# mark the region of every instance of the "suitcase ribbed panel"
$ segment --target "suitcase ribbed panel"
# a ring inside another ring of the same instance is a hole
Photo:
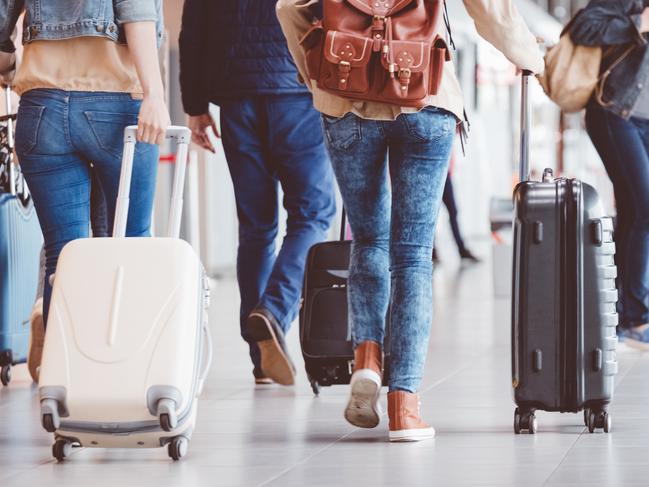
[[[0,194],[0,352],[11,350],[14,363],[25,362],[29,332],[29,319],[37,291],[39,267],[39,257],[42,244],[42,236],[35,210],[31,204],[25,209],[16,197],[6,194]]]

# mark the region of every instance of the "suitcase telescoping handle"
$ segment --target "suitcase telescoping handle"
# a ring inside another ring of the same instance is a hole
[[[521,130],[520,153],[520,169],[519,178],[521,182],[530,180],[530,145],[531,123],[531,100],[529,94],[529,85],[530,77],[534,74],[528,70],[523,70],[522,75],[521,102]]]
[[[6,122],[7,126],[7,142],[9,146],[10,156],[10,161],[8,170],[9,172],[9,188],[10,194],[15,196],[17,192],[16,183],[16,169],[14,165],[13,155],[14,145],[14,122],[11,116],[13,110],[11,96],[12,92],[10,86],[6,85],[4,87],[5,102],[7,118]]]
[[[191,138],[191,132],[188,128],[179,126],[170,126],[166,132],[166,139],[174,139],[177,143],[177,152],[173,184],[171,208],[169,217],[168,234],[169,238],[178,238],[180,234],[180,227],[183,205],[183,193],[189,145]],[[124,147],[119,187],[114,224],[113,238],[125,237],[129,206],[129,197],[137,132],[137,126],[130,126],[125,129],[124,136]]]

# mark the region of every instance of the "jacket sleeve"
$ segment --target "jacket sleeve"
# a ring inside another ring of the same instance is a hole
[[[290,52],[294,60],[300,76],[300,81],[304,82],[310,90],[312,88],[312,82],[307,74],[305,54],[299,43],[303,37],[313,24],[313,22],[320,11],[319,0],[279,0],[276,7],[277,15],[282,29],[287,40],[287,44]]]
[[[202,51],[210,49],[206,42],[206,33],[209,26],[207,20],[208,15],[207,8],[207,2],[215,0],[186,0],[183,9],[181,30],[179,40],[180,66],[180,82],[182,102],[186,113],[193,116],[207,113],[209,109],[209,97],[206,89],[205,76],[208,70],[206,64],[209,61],[202,56]]]
[[[158,13],[155,0],[114,0],[115,13],[118,23],[144,22],[149,21],[156,22],[158,19]]]
[[[15,53],[14,36],[14,32],[18,19],[24,8],[24,0],[0,0],[0,51],[6,53]]]
[[[639,29],[641,24],[641,15],[644,9],[644,4],[642,0],[622,0],[610,1],[594,0],[574,18],[570,31],[571,38],[576,44],[590,46],[611,46],[632,43],[644,44],[646,41]]]
[[[512,0],[463,0],[467,11],[474,21],[479,34],[501,52],[514,64],[520,68],[529,70],[537,74],[544,70],[544,61],[535,36],[530,31],[514,4]]]

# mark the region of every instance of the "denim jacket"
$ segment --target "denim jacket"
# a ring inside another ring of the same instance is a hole
[[[590,46],[601,46],[605,48],[605,55],[602,69],[607,69],[615,60],[620,58],[632,45],[636,47],[611,72],[604,86],[603,97],[605,108],[626,119],[632,116],[633,110],[649,80],[649,53],[647,37],[639,31],[642,11],[649,6],[649,0],[591,0],[587,6],[574,20],[570,32],[571,38],[576,44]]]
[[[0,50],[11,53],[14,48],[11,36],[20,14],[25,11],[23,35],[23,44],[36,40],[58,40],[76,37],[95,36],[108,38],[117,42],[125,42],[123,24],[131,22],[146,21],[156,21],[158,44],[160,44],[163,36],[162,0],[0,0]]]

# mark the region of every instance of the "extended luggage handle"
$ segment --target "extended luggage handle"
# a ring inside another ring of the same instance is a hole
[[[177,239],[180,235],[180,228],[183,205],[183,193],[191,132],[188,128],[179,126],[169,126],[166,131],[166,139],[174,139],[177,143],[177,152],[168,229],[168,237]],[[118,196],[115,215],[113,237],[118,238],[125,237],[130,201],[129,195],[130,191],[137,133],[137,126],[127,126],[124,132],[124,146]]]
[[[529,80],[533,75],[532,71],[527,70],[523,70],[522,75],[521,102],[521,114],[520,118],[521,130],[520,153],[520,168],[519,177],[521,183],[530,179],[530,145],[531,123],[531,100],[529,94]]]

